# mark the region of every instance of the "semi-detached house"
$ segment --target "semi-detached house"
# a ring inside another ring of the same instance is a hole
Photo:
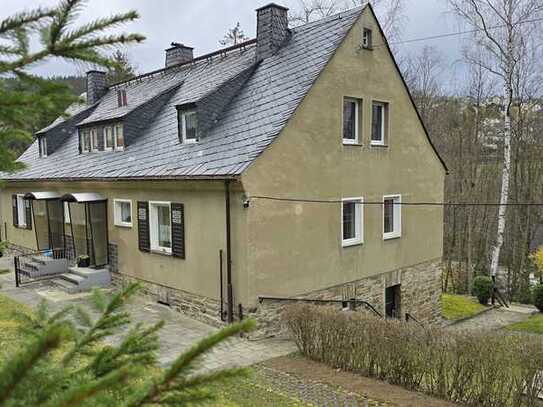
[[[273,3],[257,10],[257,39],[194,58],[191,47],[174,42],[166,52],[166,67],[117,84],[107,85],[104,72],[88,71],[86,104],[69,107],[69,117],[60,118],[36,134],[36,140],[19,159],[27,167],[18,173],[2,175],[1,208],[2,233],[14,247],[24,252],[54,250],[55,257],[72,259],[87,253],[92,267],[109,271],[115,284],[139,279],[151,297],[211,323],[250,314],[265,322],[285,302],[277,298],[358,298],[372,304],[379,313],[403,318],[407,312],[420,321],[432,322],[439,318],[440,279],[443,209],[438,206],[405,206],[405,202],[442,202],[446,169],[425,130],[371,6],[359,7],[295,28],[288,28],[288,9]]]

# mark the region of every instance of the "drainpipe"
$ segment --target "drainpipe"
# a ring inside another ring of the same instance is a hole
[[[231,243],[231,224],[230,201],[230,180],[225,180],[225,198],[226,220],[226,245],[227,285],[227,317],[228,323],[233,323],[233,300],[232,277]]]

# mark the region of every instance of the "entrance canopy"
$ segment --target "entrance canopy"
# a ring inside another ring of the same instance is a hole
[[[90,193],[78,193],[66,194],[62,196],[61,200],[67,202],[87,203],[88,202],[103,202],[107,200],[105,197],[98,193],[94,193],[88,192]]]
[[[24,195],[24,199],[35,200],[51,200],[58,199],[62,196],[56,192],[29,192]]]

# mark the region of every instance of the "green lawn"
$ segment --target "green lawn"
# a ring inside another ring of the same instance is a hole
[[[442,314],[445,319],[452,320],[456,320],[469,317],[474,315],[485,309],[485,306],[478,303],[476,299],[467,296],[448,294],[442,294]]]
[[[506,327],[506,329],[516,331],[531,333],[539,334],[543,334],[543,314],[534,315],[523,321],[515,323]]]
[[[296,407],[305,405],[276,392],[265,383],[261,383],[255,380],[249,379],[236,380],[232,385],[217,385],[213,387],[219,397],[216,403],[212,403],[213,407],[222,407],[283,406]],[[19,329],[20,324],[14,316],[15,311],[32,312],[29,308],[0,294],[0,363],[20,347],[22,341],[26,339],[24,334]]]

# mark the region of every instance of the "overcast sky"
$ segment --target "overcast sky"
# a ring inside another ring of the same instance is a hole
[[[131,60],[136,66],[139,73],[161,68],[164,63],[164,50],[173,41],[180,42],[194,47],[196,56],[212,51],[220,47],[218,42],[227,30],[239,21],[246,35],[251,38],[255,36],[256,22],[255,8],[267,4],[269,0],[242,1],[238,0],[89,0],[78,21],[82,22],[135,8],[140,13],[141,19],[124,27],[123,31],[142,33],[148,38],[143,44],[131,47],[127,50]],[[446,0],[406,0],[406,22],[403,32],[403,39],[419,38],[438,34],[456,31],[454,21],[447,13]],[[402,45],[404,52],[415,52],[425,45],[432,45],[438,48],[448,63],[447,77],[462,69],[457,65],[460,55],[461,40],[455,37],[444,40],[434,40]],[[0,20],[18,11],[33,8],[39,5],[50,6],[57,4],[57,0],[1,0]],[[51,75],[80,74],[87,68],[54,60],[36,67],[34,72],[47,76]],[[299,8],[297,0],[276,0],[277,3],[287,6],[293,10]]]

